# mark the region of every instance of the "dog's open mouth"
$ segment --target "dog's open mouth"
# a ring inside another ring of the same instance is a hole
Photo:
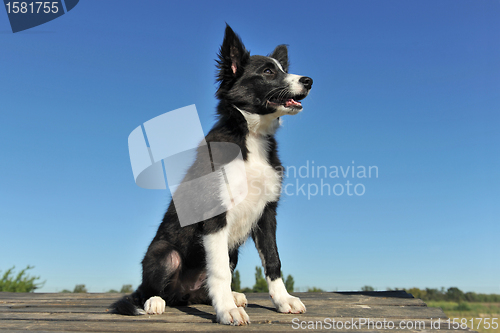
[[[302,108],[302,105],[300,101],[306,97],[306,95],[298,95],[294,96],[288,96],[280,98],[272,98],[268,100],[268,104],[275,106],[283,106],[287,108]]]

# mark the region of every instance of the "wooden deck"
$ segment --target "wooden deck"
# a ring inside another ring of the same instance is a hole
[[[321,330],[320,322],[324,330],[334,331],[391,332],[397,331],[420,332],[437,330],[436,323],[440,321],[440,333],[456,331],[447,327],[447,318],[440,309],[427,307],[423,301],[412,298],[407,292],[346,293],[293,293],[301,298],[307,308],[307,313],[301,315],[281,314],[275,311],[267,294],[247,294],[248,304],[247,311],[252,323],[243,327],[231,327],[214,323],[215,313],[211,306],[201,305],[186,307],[167,308],[166,314],[154,316],[146,315],[133,317],[111,314],[108,310],[109,305],[123,295],[107,293],[99,294],[92,293],[84,294],[62,293],[0,293],[0,332],[23,332],[27,331],[46,332],[139,332],[192,331],[209,332],[232,331],[256,331],[267,332],[288,331]],[[398,329],[402,323],[405,329]],[[385,319],[386,330],[382,326]],[[368,320],[373,321],[370,327]]]

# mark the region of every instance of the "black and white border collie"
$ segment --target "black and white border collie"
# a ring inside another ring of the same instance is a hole
[[[215,307],[217,321],[222,324],[243,325],[251,323],[244,309],[247,303],[245,295],[231,291],[232,272],[237,264],[239,247],[251,236],[261,258],[268,284],[270,297],[277,311],[284,313],[302,313],[307,310],[301,301],[287,292],[281,276],[281,266],[276,241],[276,211],[281,190],[283,171],[277,152],[277,143],[273,135],[280,124],[280,116],[294,115],[302,110],[301,100],[307,96],[313,83],[311,78],[288,73],[288,54],[286,45],[280,45],[268,56],[250,55],[239,37],[227,26],[217,62],[219,87],[215,96],[220,100],[217,110],[220,119],[206,137],[206,142],[227,142],[237,144],[240,148],[244,163],[248,187],[248,193],[243,201],[226,212],[198,223],[181,227],[175,206],[172,201],[142,262],[143,270],[142,283],[135,292],[113,304],[114,312],[127,315],[162,314],[167,306],[186,305],[200,303],[211,304]]]

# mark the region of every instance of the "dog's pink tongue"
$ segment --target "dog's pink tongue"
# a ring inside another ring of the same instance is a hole
[[[286,101],[285,106],[285,107],[296,106],[301,106],[301,103],[297,101],[294,100],[294,99],[290,99]]]

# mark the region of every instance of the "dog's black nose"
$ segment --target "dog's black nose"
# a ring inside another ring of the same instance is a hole
[[[303,84],[306,89],[311,89],[313,82],[312,78],[303,76],[299,80],[299,82]]]

